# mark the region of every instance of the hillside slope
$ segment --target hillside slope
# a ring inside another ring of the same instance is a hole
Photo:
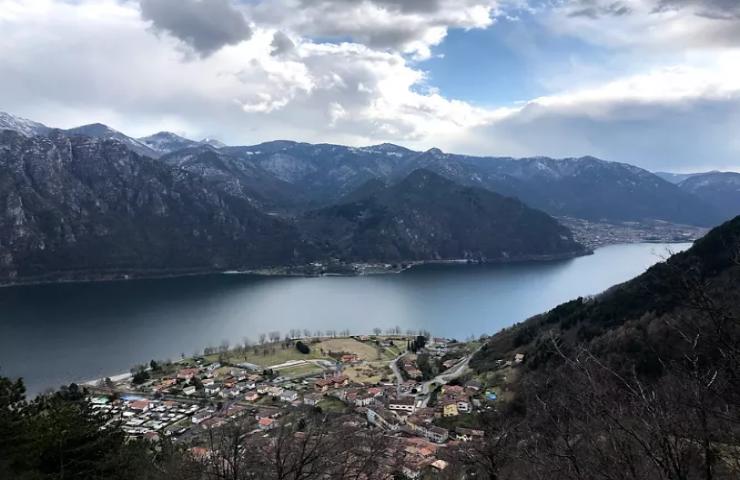
[[[244,200],[218,191],[203,179],[183,171],[174,170],[159,161],[139,156],[121,142],[55,132],[46,137],[26,137],[10,130],[0,133],[0,282],[52,279],[99,278],[107,275],[214,270],[236,267],[288,264],[301,257],[302,246],[292,225],[263,214]]]
[[[690,249],[654,266],[640,276],[591,299],[577,299],[494,335],[470,362],[477,375],[504,392],[508,402],[498,405],[498,411],[486,417],[486,440],[463,455],[471,470],[495,478],[529,478],[574,479],[578,478],[641,479],[735,479],[740,475],[740,284],[740,216],[709,232]],[[517,353],[524,355],[522,365],[506,363]],[[492,451],[497,461],[487,463]]]
[[[732,172],[710,172],[694,175],[682,181],[679,186],[682,190],[699,198],[708,204],[713,206],[721,215],[728,219],[740,214],[740,173]]]
[[[489,261],[565,257],[586,253],[584,248],[573,240],[570,232],[546,214],[528,207],[519,201],[479,188],[464,187],[427,170],[416,170],[395,185],[385,186],[374,180],[360,187],[356,193],[348,196],[349,202],[308,213],[299,221],[304,231],[322,245],[329,245],[334,254],[344,260],[363,260],[386,261],[463,259]]]

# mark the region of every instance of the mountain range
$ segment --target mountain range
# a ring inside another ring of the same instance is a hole
[[[590,220],[633,221],[652,219],[702,226],[717,224],[733,211],[700,182],[692,187],[674,184],[638,167],[586,157],[565,159],[481,157],[449,154],[434,148],[420,153],[391,143],[359,148],[327,144],[312,144],[281,140],[250,146],[227,146],[210,138],[198,142],[166,131],[135,139],[100,123],[62,130],[3,113],[0,122],[0,279],[82,278],[99,273],[111,276],[295,266],[319,262],[389,262],[447,260],[501,261],[528,258],[551,258],[585,253],[585,249],[573,241],[571,233],[550,216],[566,216]]]
[[[706,173],[693,175],[678,184],[679,188],[686,192],[694,195],[713,207],[725,218],[732,218],[740,213],[740,173],[732,172],[710,172]]]

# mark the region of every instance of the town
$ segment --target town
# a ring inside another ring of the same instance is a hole
[[[381,433],[388,439],[387,455],[397,457],[399,451],[404,453],[400,468],[407,478],[422,478],[445,470],[448,465],[441,454],[450,446],[482,439],[485,433],[476,422],[479,413],[494,409],[505,393],[503,378],[516,374],[516,367],[524,361],[523,353],[499,362],[501,368],[494,375],[476,376],[467,364],[485,339],[462,342],[450,339],[432,337],[428,332],[408,332],[403,336],[397,327],[382,335],[378,328],[373,335],[352,336],[328,332],[328,336],[313,336],[294,331],[282,338],[277,332],[260,336],[260,343],[252,344],[246,340],[239,346],[206,347],[202,355],[176,361],[156,362],[134,368],[130,375],[103,379],[87,384],[93,408],[120,426],[130,437],[143,438],[156,442],[163,439],[187,446],[196,457],[212,455],[206,440],[208,433],[235,421],[250,425],[249,435],[268,436],[292,413],[311,408]]]

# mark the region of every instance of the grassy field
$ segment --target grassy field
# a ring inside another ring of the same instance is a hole
[[[311,351],[307,354],[303,354],[293,347],[284,348],[283,343],[249,347],[246,352],[239,350],[232,350],[224,354],[215,354],[203,356],[208,362],[214,362],[225,356],[227,362],[235,364],[246,362],[258,365],[265,368],[295,360],[324,359],[330,359],[328,352],[342,352],[356,354],[361,361],[376,362],[380,361],[387,362],[401,354],[406,345],[405,340],[396,338],[396,345],[389,347],[378,347],[374,340],[362,342],[353,338],[343,337],[341,338],[327,338],[316,343],[306,342],[310,347]],[[182,367],[193,362],[187,361],[177,367]],[[323,348],[324,354],[320,353]]]
[[[303,360],[329,358],[320,354],[320,350],[316,348],[316,345],[311,345],[311,351],[307,354],[303,354],[293,347],[283,348],[282,344],[274,346],[264,346],[258,347],[256,355],[253,348],[249,348],[245,356],[242,352],[232,351],[227,354],[227,361],[237,364],[244,362],[252,363],[266,368],[293,360]],[[219,354],[206,357],[209,361],[215,361],[219,359]]]
[[[291,378],[303,376],[313,374],[318,374],[323,373],[324,369],[312,363],[308,363],[310,364],[306,364],[288,367],[277,370],[278,374],[285,377]]]
[[[347,404],[336,398],[327,396],[322,399],[317,405],[325,412],[338,413],[344,413],[348,408]]]
[[[378,359],[378,349],[366,343],[361,342],[352,338],[334,338],[323,340],[314,346],[317,350],[322,349],[326,352],[343,352],[356,354],[360,360],[368,360],[370,361]]]
[[[374,362],[362,365],[347,367],[343,369],[343,373],[349,377],[353,381],[368,384],[374,384],[379,382],[383,378],[392,378],[392,372],[385,362]]]

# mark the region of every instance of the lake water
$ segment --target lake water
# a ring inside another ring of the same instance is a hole
[[[81,381],[128,371],[132,365],[154,359],[175,359],[227,340],[233,345],[246,336],[252,339],[270,331],[348,329],[355,333],[369,333],[375,328],[427,329],[437,336],[462,338],[496,331],[576,297],[596,293],[635,276],[668,254],[688,248],[689,244],[634,244],[603,247],[590,256],[553,262],[498,265],[425,266],[399,274],[358,277],[290,278],[225,275],[122,282],[50,285],[0,289],[0,376],[23,376],[31,394],[72,381]]]

